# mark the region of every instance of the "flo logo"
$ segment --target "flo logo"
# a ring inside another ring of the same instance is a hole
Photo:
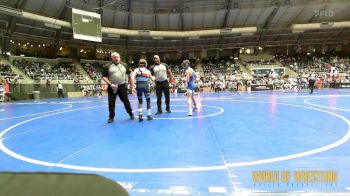
[[[315,13],[315,17],[326,18],[330,18],[334,17],[335,14],[334,11],[322,10],[315,10],[314,13]]]

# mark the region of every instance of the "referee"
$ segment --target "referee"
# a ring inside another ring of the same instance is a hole
[[[123,103],[126,110],[132,120],[135,118],[131,108],[128,96],[127,82],[129,78],[130,89],[133,89],[134,84],[132,79],[130,75],[131,71],[127,64],[121,64],[120,60],[120,56],[116,51],[111,54],[112,63],[103,67],[102,78],[108,85],[107,92],[108,90],[109,116],[108,123],[112,123],[114,121],[115,113],[115,105],[117,94]]]
[[[313,94],[314,86],[315,85],[316,77],[315,73],[311,73],[309,78],[309,82],[310,94]]]
[[[160,62],[160,58],[158,55],[154,55],[153,59],[155,63],[155,65],[151,68],[151,72],[152,74],[155,78],[155,83],[156,83],[155,87],[157,99],[157,105],[158,109],[156,115],[162,114],[162,94],[163,92],[165,97],[166,111],[171,114],[170,105],[170,97],[169,78],[171,82],[173,78],[173,77],[172,73],[168,65]]]
[[[64,98],[63,89],[63,88],[62,84],[58,81],[57,85],[58,97],[59,99],[60,97]]]

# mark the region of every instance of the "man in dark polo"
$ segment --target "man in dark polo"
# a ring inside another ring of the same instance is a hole
[[[117,94],[123,103],[126,110],[132,120],[135,119],[130,104],[128,97],[127,81],[129,80],[130,88],[134,89],[133,87],[134,83],[130,75],[131,71],[127,64],[121,64],[120,59],[120,55],[116,52],[111,53],[112,64],[104,66],[102,73],[102,78],[108,85],[108,94],[109,112],[109,116],[108,123],[112,123],[114,121],[115,113],[115,105]]]
[[[157,99],[157,103],[158,109],[156,115],[162,114],[162,94],[163,92],[165,97],[166,111],[171,114],[170,105],[170,95],[169,80],[172,81],[173,77],[172,73],[168,65],[164,63],[161,63],[160,58],[158,55],[154,55],[153,59],[155,63],[155,65],[151,68],[151,72],[154,77],[155,77],[155,81],[156,85],[155,86]]]

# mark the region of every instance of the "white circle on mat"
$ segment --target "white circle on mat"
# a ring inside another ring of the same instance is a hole
[[[99,107],[106,107],[104,106],[87,107],[85,108],[75,109],[53,113],[23,121],[12,126],[4,130],[0,134],[0,150],[12,157],[24,161],[34,164],[41,165],[49,167],[56,167],[77,170],[85,171],[106,172],[130,173],[165,172],[187,172],[202,171],[225,170],[234,167],[238,167],[256,165],[276,162],[294,159],[303,157],[315,154],[329,150],[337,147],[343,144],[349,140],[350,136],[350,121],[346,118],[342,116],[335,113],[316,108],[305,106],[285,103],[281,103],[260,101],[234,100],[219,100],[222,101],[249,102],[270,104],[273,103],[277,105],[284,105],[294,107],[304,108],[313,110],[329,114],[338,118],[344,121],[348,126],[348,131],[342,138],[335,142],[322,147],[294,154],[272,158],[256,160],[254,161],[227,163],[225,165],[209,166],[185,167],[152,168],[140,168],[136,169],[130,168],[113,168],[95,167],[91,167],[67,164],[50,162],[33,159],[16,153],[5,146],[3,142],[3,136],[12,129],[16,127],[34,120],[58,114],[66,113],[81,110],[94,108]]]

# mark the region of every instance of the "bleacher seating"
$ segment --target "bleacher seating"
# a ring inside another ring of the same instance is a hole
[[[82,75],[76,68],[74,64],[69,62],[57,62],[59,63],[51,62],[42,62],[28,61],[24,59],[20,60],[14,60],[13,63],[16,67],[20,69],[28,76],[33,79],[37,81],[50,79],[51,80],[73,80],[77,78],[77,79],[82,80],[84,79]]]

